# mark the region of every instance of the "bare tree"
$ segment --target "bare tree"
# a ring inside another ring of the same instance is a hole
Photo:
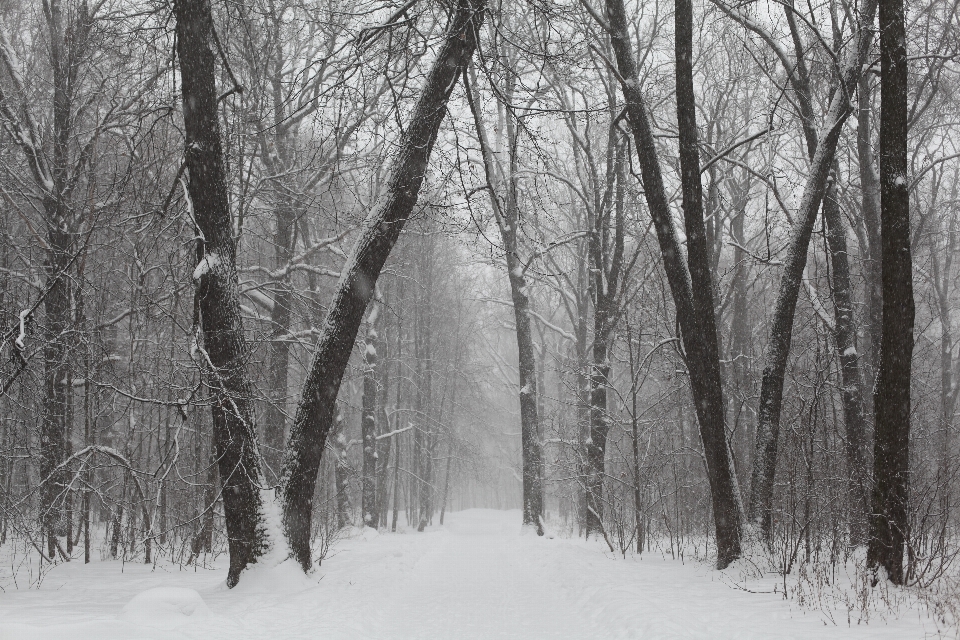
[[[637,151],[647,204],[653,219],[685,349],[685,356],[706,458],[713,506],[718,552],[718,567],[724,567],[741,555],[741,510],[739,490],[731,461],[725,426],[725,410],[722,393],[715,313],[703,238],[702,208],[698,221],[696,205],[688,200],[697,188],[687,185],[690,194],[685,199],[685,220],[689,242],[693,230],[694,242],[688,245],[687,265],[674,229],[657,152],[644,98],[640,89],[639,75],[627,26],[628,21],[622,0],[606,0],[606,23],[620,76],[630,125]],[[677,24],[681,32],[691,33],[682,11]],[[678,104],[692,98],[692,94],[683,99],[678,95]],[[683,175],[690,176],[690,166],[682,169]],[[678,90],[684,90],[679,79]],[[695,129],[688,135],[697,135]],[[696,172],[699,183],[699,165]]]
[[[907,177],[908,95],[904,5],[902,0],[881,0],[879,14],[881,63],[880,172],[880,201],[882,308],[882,329],[877,381],[874,391],[875,425],[874,461],[874,484],[867,563],[884,569],[889,580],[895,584],[904,584],[904,544],[907,534],[907,505],[910,465],[911,369],[915,307],[913,294],[908,182]]]
[[[283,522],[292,554],[305,569],[311,568],[310,539],[311,506],[320,463],[342,377],[367,304],[373,295],[376,281],[384,264],[415,204],[437,133],[446,111],[446,104],[456,82],[471,57],[476,44],[476,34],[485,4],[461,0],[448,26],[445,38],[403,135],[384,194],[368,217],[344,270],[314,354],[291,431],[282,478]]]
[[[271,544],[264,522],[260,453],[251,404],[251,388],[246,371],[247,351],[240,310],[235,241],[229,207],[221,141],[215,73],[215,55],[212,47],[214,28],[209,0],[178,0],[175,4],[178,55],[182,81],[185,136],[185,157],[190,205],[197,229],[197,265],[193,275],[197,285],[196,295],[202,334],[195,337],[211,382],[212,406],[217,459],[223,491],[224,513],[230,549],[230,568],[226,584],[231,587],[236,585],[243,570],[266,552]]]

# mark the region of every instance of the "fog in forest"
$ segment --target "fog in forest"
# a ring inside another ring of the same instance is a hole
[[[960,366],[960,130],[959,0],[747,0],[401,0],[0,0],[0,638],[534,638],[955,637],[960,631],[960,488],[957,425]]]

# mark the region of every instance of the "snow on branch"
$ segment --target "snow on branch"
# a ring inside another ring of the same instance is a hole
[[[393,430],[393,431],[376,436],[375,440],[380,440],[388,438],[402,433],[408,431],[413,428],[413,425],[402,428]]]
[[[835,331],[836,326],[834,321],[824,307],[814,286],[805,273],[803,280],[807,293],[814,310],[826,326],[831,332]]]

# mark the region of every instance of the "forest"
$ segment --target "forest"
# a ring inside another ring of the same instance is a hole
[[[0,589],[0,611],[50,584],[117,584],[122,566],[148,590],[153,573],[213,576],[224,592],[167,591],[145,605],[229,600],[273,581],[321,608],[339,580],[416,546],[417,554],[494,533],[497,552],[455,547],[490,565],[528,562],[574,566],[585,553],[605,558],[598,585],[670,582],[693,560],[703,581],[730,579],[744,596],[762,587],[775,605],[819,609],[839,628],[879,623],[900,639],[921,631],[894,626],[905,615],[944,635],[960,633],[960,487],[956,417],[960,388],[960,144],[960,1],[956,0],[275,0],[0,0]],[[329,620],[331,637],[458,637],[414,631],[352,636]],[[539,606],[535,596],[518,605],[518,620]],[[561,629],[541,637],[586,637]]]

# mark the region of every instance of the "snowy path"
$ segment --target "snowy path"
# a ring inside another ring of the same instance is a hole
[[[388,639],[405,640],[536,639],[797,638],[934,638],[935,629],[928,622],[926,630],[917,617],[850,628],[824,625],[824,615],[800,609],[777,594],[753,594],[731,587],[722,574],[698,563],[682,563],[646,553],[642,559],[609,557],[600,547],[576,541],[542,539],[519,535],[519,513],[474,510],[449,515],[447,526],[422,533],[367,535],[341,542],[316,574],[306,579],[286,567],[258,575],[247,575],[232,592],[222,586],[225,570],[183,571],[109,562],[63,565],[49,574],[40,590],[7,591],[0,595],[0,639],[180,639],[257,638]],[[138,593],[158,587],[176,587],[196,590],[204,601],[175,600],[177,607],[152,615],[149,609],[124,611],[124,606]]]

